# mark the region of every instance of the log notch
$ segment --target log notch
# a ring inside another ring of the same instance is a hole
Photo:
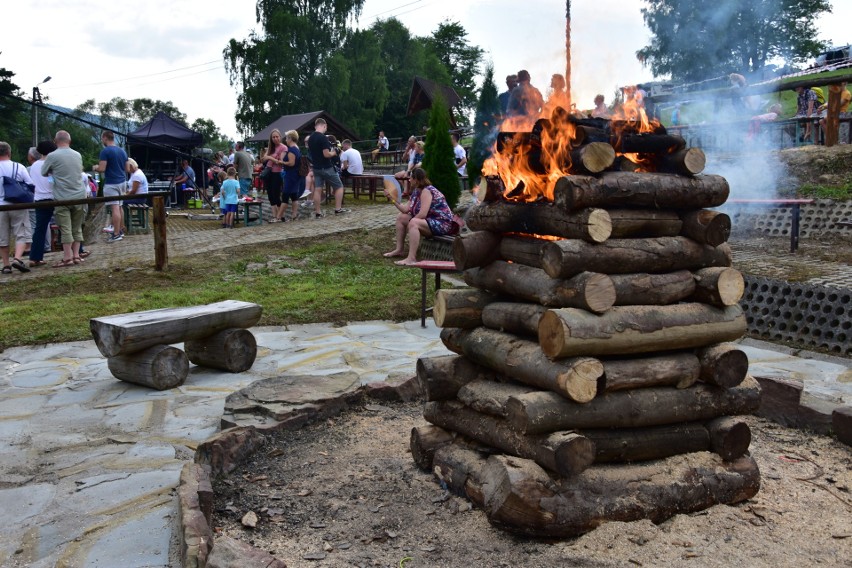
[[[726,214],[718,211],[704,210],[685,212],[681,216],[683,223],[682,235],[692,239],[699,243],[715,247],[727,242],[731,231],[731,218]]]
[[[698,349],[697,354],[701,368],[699,379],[704,382],[726,388],[736,387],[744,381],[747,375],[749,363],[747,355],[737,345],[730,343],[725,343]]]
[[[543,242],[537,259],[531,254],[534,250],[529,244],[524,243],[530,253],[526,255],[517,255],[511,260],[532,266],[540,266],[553,278],[568,278],[582,271],[597,272],[606,274],[633,273],[663,273],[686,269],[691,270],[715,266],[727,267],[731,265],[731,248],[726,244],[715,247],[703,245],[685,237],[658,237],[660,238],[614,239],[594,245],[577,240],[566,240]],[[538,264],[530,263],[538,260]]]
[[[182,385],[187,377],[189,369],[189,362],[187,356],[182,350],[165,345],[156,345],[145,350],[107,358],[108,367],[113,376],[120,380],[149,387],[159,390],[166,390]]]
[[[597,389],[597,382],[603,373],[603,366],[597,359],[582,357],[556,362],[549,361],[543,354],[536,343],[508,334],[484,328],[469,330],[446,328],[441,331],[441,338],[447,348],[457,353],[465,355],[475,362],[526,384],[550,390],[576,402],[584,403],[594,399]]]
[[[681,149],[670,154],[661,155],[657,159],[657,165],[658,171],[665,173],[673,173],[688,176],[692,176],[697,175],[704,171],[706,164],[706,155],[702,149],[694,147]]]
[[[540,269],[524,265],[502,261],[496,261],[487,266],[466,271],[464,277],[467,284],[501,294],[551,307],[576,307],[599,313],[608,310],[616,302],[616,291],[610,276],[589,272],[582,272],[569,279],[554,279]],[[693,281],[690,273],[689,280]]]
[[[636,207],[643,207],[663,209],[695,209],[710,208],[722,205],[727,199],[730,191],[728,183],[723,177],[716,175],[704,175],[696,177],[689,177],[670,174],[615,172],[606,172],[599,178],[587,176],[564,176],[557,181],[554,192],[554,200],[556,205],[570,211],[590,207],[620,207],[627,202]]]
[[[410,439],[410,448],[414,462],[421,469],[427,471],[431,471],[434,457],[436,450],[450,443],[456,438],[452,433],[431,424],[428,424],[412,428]]]
[[[496,296],[485,291],[474,288],[446,289],[438,290],[435,297],[435,304],[433,310],[433,318],[438,327],[472,328],[482,325],[481,317],[483,308],[496,300]]]
[[[249,330],[235,328],[223,330],[206,338],[186,340],[184,347],[189,360],[196,365],[218,369],[236,373],[242,372],[251,368],[257,356],[257,345],[255,337]]]
[[[154,310],[90,319],[90,329],[99,350],[106,358],[142,350],[155,345],[177,343],[190,339],[203,338],[228,328],[250,328],[258,322],[262,313],[262,307],[256,304],[238,301],[229,300],[206,305]]]
[[[510,302],[495,302],[486,306],[482,313],[482,323],[485,327],[518,335],[537,338],[539,325],[541,316],[546,312],[547,308],[538,304]]]
[[[609,238],[612,228],[610,217],[605,209],[587,209],[573,213],[569,213],[548,203],[525,203],[491,202],[478,204],[470,209],[466,217],[466,223],[472,231],[486,231],[499,234],[511,232],[516,232],[582,239],[589,242],[602,242]]]
[[[547,469],[563,476],[570,476],[578,474],[593,463],[595,452],[594,446],[587,438],[572,432],[558,432],[540,436],[525,436],[517,433],[503,420],[468,408],[458,401],[428,402],[424,408],[424,418],[439,427],[458,432],[477,441],[513,455],[533,460],[538,464]]]
[[[641,358],[625,359],[612,359],[602,361],[604,368],[603,388],[599,387],[599,392],[612,392],[623,390],[668,385],[681,389],[690,387],[698,380],[702,370],[697,356],[691,353],[682,352]]]
[[[612,232],[610,237],[619,239],[626,238],[677,236],[681,234],[683,222],[675,211],[667,211],[647,209],[608,209],[611,220]]]
[[[686,389],[675,389],[668,387],[654,387],[605,393],[585,405],[576,405],[552,392],[537,391],[522,395],[512,396],[505,403],[508,421],[520,432],[528,434],[539,434],[558,431],[592,428],[630,428],[654,426],[684,422],[709,420],[727,415],[740,415],[754,413],[760,405],[760,386],[749,376],[740,386],[729,389],[698,383]]]
[[[541,317],[539,329],[539,341],[542,351],[551,359],[581,355],[619,355],[701,347],[716,343],[738,339],[746,332],[746,318],[738,305],[722,309],[698,303],[686,303],[666,306],[616,306],[602,315],[594,315],[582,310],[571,308],[551,309]]]
[[[477,380],[500,381],[504,379],[489,369],[476,365],[467,358],[456,355],[447,355],[436,357],[422,357],[417,360],[416,367],[416,376],[423,392],[426,401],[447,400],[455,398],[462,387],[469,382]]]
[[[706,303],[718,307],[724,307],[736,305],[743,296],[745,288],[744,279],[741,273],[735,269],[726,267],[710,267],[695,271],[694,278],[696,286],[695,291],[691,298],[692,301]]]
[[[485,266],[499,258],[499,247],[501,239],[501,235],[486,231],[479,231],[456,237],[453,242],[452,248],[455,265],[460,271],[480,266]]]
[[[686,269],[677,272],[662,274],[621,274],[609,276],[614,284],[616,297],[615,305],[659,305],[674,304],[691,296],[696,290],[695,280],[692,273]]]
[[[570,153],[571,159],[571,171],[580,174],[596,174],[608,169],[613,165],[616,157],[616,152],[610,144],[603,142],[590,142],[572,150]]]
[[[536,537],[573,537],[590,531],[606,521],[628,522],[646,518],[657,524],[677,514],[695,512],[717,504],[733,504],[752,498],[759,491],[760,479],[758,466],[751,457],[742,457],[732,462],[726,462],[713,453],[700,452],[666,458],[662,460],[629,465],[595,466],[576,476],[557,480],[532,461],[508,456],[491,456],[478,473],[486,513],[491,523],[508,531]],[[471,460],[466,463],[474,468],[481,462]]]
[[[550,241],[529,237],[505,237],[500,241],[499,250],[499,257],[505,260],[533,267],[542,267],[541,260],[543,247]],[[584,271],[578,269],[575,274]]]
[[[468,383],[459,389],[457,399],[469,407],[481,413],[505,418],[507,414],[506,403],[511,396],[517,396],[536,391],[533,387],[515,383],[499,383],[483,379],[479,379]]]

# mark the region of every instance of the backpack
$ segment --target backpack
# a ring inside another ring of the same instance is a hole
[[[301,155],[298,167],[298,173],[299,177],[306,177],[310,170],[310,162],[309,158],[305,155]]]
[[[825,97],[822,88],[816,87],[812,87],[811,90],[814,91],[817,97],[817,101],[820,105],[825,104]]]

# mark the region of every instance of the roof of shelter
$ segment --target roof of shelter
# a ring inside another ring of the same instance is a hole
[[[272,130],[277,129],[283,134],[290,130],[296,130],[302,138],[314,131],[314,122],[318,117],[326,120],[328,126],[327,133],[335,136],[340,140],[348,138],[354,140],[359,139],[357,134],[327,112],[322,110],[311,112],[281,116],[255,135],[246,141],[251,142],[266,142]]]
[[[460,102],[461,98],[452,87],[440,85],[432,81],[422,77],[415,76],[413,80],[412,88],[408,104],[408,116],[412,115],[421,110],[431,108],[435,96],[439,91],[446,102],[448,107],[451,111],[451,120],[455,121],[452,115],[452,108]]]
[[[127,136],[129,144],[158,144],[176,147],[197,147],[203,143],[203,137],[201,133],[196,132],[174,120],[163,112],[159,110],[154,117]]]

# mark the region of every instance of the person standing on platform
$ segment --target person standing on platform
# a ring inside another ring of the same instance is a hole
[[[534,120],[539,117],[543,104],[543,98],[539,90],[530,84],[530,73],[526,70],[522,70],[518,72],[518,84],[511,92],[507,106],[507,116],[526,116]]]
[[[115,145],[114,133],[110,131],[103,131],[101,137],[104,147],[99,156],[99,163],[93,166],[93,170],[104,174],[104,188],[103,193],[104,197],[121,196],[126,193],[126,182],[125,167],[128,157],[124,150]],[[110,233],[109,242],[114,242],[122,239],[125,233],[122,205],[121,201],[105,203],[111,209],[111,224],[104,228],[104,232]]]
[[[252,158],[250,154],[245,151],[245,146],[244,142],[240,141],[236,143],[236,150],[233,155],[233,164],[236,169],[238,181],[240,185],[240,195],[244,197],[248,195],[251,188],[252,176]]]
[[[327,127],[326,121],[319,117],[315,121],[315,131],[308,137],[308,146],[310,158],[313,165],[314,185],[314,194],[313,198],[315,210],[315,218],[324,217],[321,211],[322,195],[325,183],[329,184],[334,192],[335,204],[334,214],[338,215],[351,212],[342,207],[344,192],[344,187],[339,175],[335,169],[332,160],[336,155],[336,151],[332,146],[326,135]]]
[[[86,186],[82,183],[83,168],[81,154],[70,148],[71,136],[67,131],[59,130],[54,139],[57,149],[47,156],[42,166],[42,175],[48,176],[52,175],[54,179],[53,192],[54,199],[59,201],[84,199],[86,195]],[[57,268],[70,266],[81,263],[80,248],[83,238],[82,228],[85,216],[85,205],[63,205],[55,208],[54,215],[62,237],[63,259],[52,266]]]
[[[506,76],[507,91],[499,94],[498,99],[500,106],[502,116],[506,116],[508,109],[508,105],[511,94],[513,90],[518,84],[518,76],[514,74]]]

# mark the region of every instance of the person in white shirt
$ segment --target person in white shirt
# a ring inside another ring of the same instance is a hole
[[[8,274],[12,273],[12,267],[22,272],[29,272],[30,268],[22,261],[26,245],[32,242],[32,230],[30,224],[29,214],[27,210],[0,211],[0,258],[2,258],[2,274]],[[11,160],[11,146],[5,142],[0,142],[0,176],[8,177],[29,185],[33,185],[28,170],[24,165]],[[9,233],[15,234],[15,251],[11,264],[9,254],[10,250]],[[4,199],[5,195],[2,178],[0,178],[0,205],[11,204]]]
[[[459,135],[456,133],[452,133],[452,140],[454,153],[455,163],[457,170],[459,176],[466,176],[466,168],[467,158],[465,150],[459,143]]]
[[[341,177],[344,178],[356,175],[362,175],[364,171],[362,159],[360,153],[352,147],[351,140],[345,138],[342,142],[343,151],[340,156],[341,164]]]
[[[126,171],[130,176],[128,184],[128,195],[142,195],[147,194],[149,189],[147,179],[143,171],[139,167],[137,162],[133,159],[129,158],[126,163]],[[147,204],[147,199],[143,197],[135,199],[127,200],[124,203],[131,204]]]
[[[372,163],[376,163],[379,153],[389,151],[389,140],[385,135],[384,131],[380,131],[378,135],[377,143],[375,149],[371,153],[372,159]]]

